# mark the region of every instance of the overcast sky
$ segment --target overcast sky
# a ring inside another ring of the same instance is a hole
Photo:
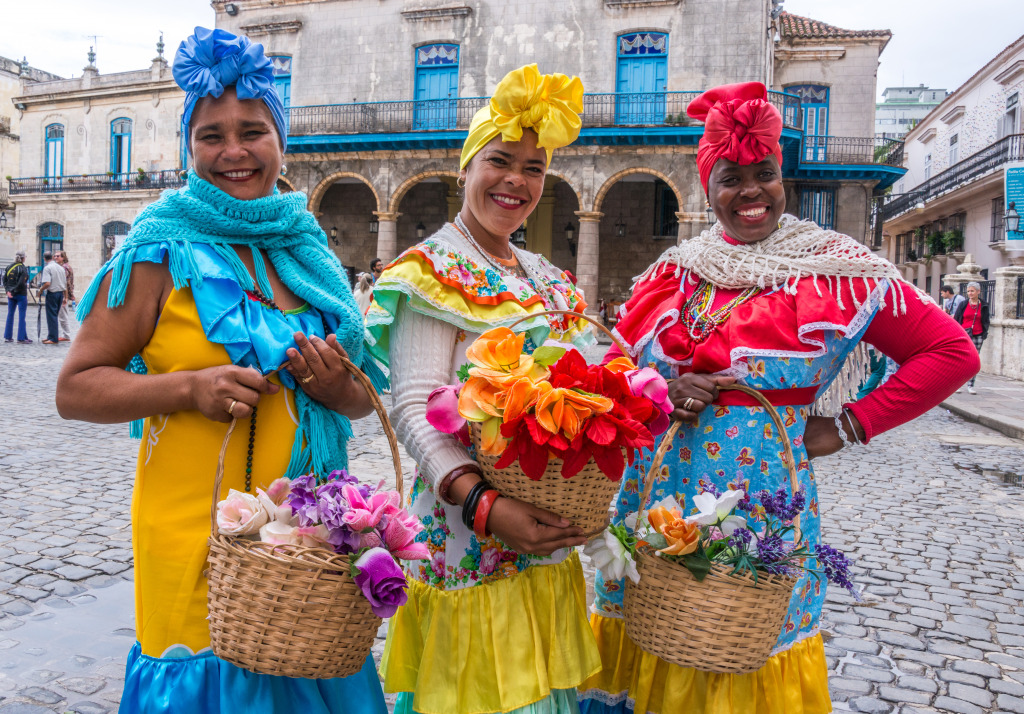
[[[890,29],[894,36],[882,55],[878,78],[878,92],[889,86],[922,85],[953,90],[1024,32],[1024,15],[1017,0],[785,0],[785,10],[849,29]],[[67,77],[80,75],[89,46],[95,43],[98,69],[104,73],[146,68],[156,53],[155,46],[161,30],[165,35],[165,57],[171,59],[179,42],[197,25],[212,26],[214,14],[208,0],[16,0],[3,0],[0,55],[18,60],[25,56],[33,66]]]

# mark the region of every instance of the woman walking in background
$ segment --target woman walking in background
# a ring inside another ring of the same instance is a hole
[[[354,292],[355,299],[361,314],[365,315],[368,308],[372,300],[373,290],[373,284],[372,277],[366,273],[360,273]]]
[[[966,288],[967,300],[959,304],[954,313],[954,320],[962,326],[971,339],[979,355],[983,344],[988,332],[990,321],[989,305],[981,299],[981,285],[977,282],[970,282]],[[976,394],[975,383],[976,375],[973,375],[967,385],[968,394]]]

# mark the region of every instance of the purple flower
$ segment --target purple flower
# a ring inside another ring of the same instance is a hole
[[[822,568],[828,581],[845,588],[856,597],[858,597],[851,580],[849,569],[852,563],[841,551],[824,544],[817,544],[814,548],[815,557]]]
[[[788,554],[791,546],[780,535],[769,534],[757,542],[757,553],[763,567],[767,572],[777,574],[790,574],[790,568],[780,561],[784,560]]]
[[[344,520],[344,516],[350,509],[349,504],[343,493],[343,488],[348,484],[340,479],[330,480],[316,489],[317,512],[319,520],[328,530],[328,542],[334,551],[341,554],[346,554],[354,552],[360,548],[360,535],[348,527]]]
[[[773,494],[767,490],[760,491],[755,495],[769,516],[773,516],[784,522],[791,521],[802,512],[806,501],[805,493],[802,489],[796,492],[791,499],[787,498],[786,488],[781,487]]]
[[[306,527],[314,525],[318,522],[319,515],[316,496],[317,480],[313,473],[305,475],[292,479],[291,490],[286,502],[298,518],[300,526]]]
[[[722,493],[713,482],[708,479],[700,478],[698,484],[700,491],[711,494],[716,498],[720,497]]]
[[[753,533],[749,529],[743,528],[739,528],[733,532],[729,542],[731,546],[745,552],[750,544]]]
[[[391,617],[407,600],[407,579],[401,568],[388,551],[380,547],[367,550],[354,564],[355,571],[354,580],[370,603],[374,614],[382,618]]]

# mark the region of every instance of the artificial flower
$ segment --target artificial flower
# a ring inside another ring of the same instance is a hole
[[[522,377],[528,377],[536,381],[547,377],[547,369],[540,365],[535,364],[533,357],[522,353],[526,333],[516,334],[507,328],[501,327],[487,331],[467,348],[466,356],[474,366],[469,371],[469,376],[486,379],[494,385],[499,386]]]
[[[432,391],[427,399],[426,418],[429,423],[443,433],[455,433],[465,426],[466,420],[459,412],[459,394],[461,385],[445,385]]]
[[[614,406],[611,399],[597,395],[590,395],[573,389],[553,388],[547,383],[538,384],[538,394],[535,411],[538,424],[550,433],[562,433],[570,441],[574,439],[590,416],[605,413]]]
[[[295,526],[279,521],[270,521],[259,530],[260,540],[275,545],[293,545],[307,547],[324,547],[328,545],[328,530],[324,525],[306,526]]]
[[[316,495],[317,481],[315,474],[311,473],[293,479],[287,501],[298,520],[299,525],[306,526],[315,524],[319,517]]]
[[[377,492],[365,497],[357,487],[347,484],[343,488],[343,494],[350,508],[342,515],[343,522],[353,531],[358,533],[377,526],[383,517],[398,511],[400,504],[400,495],[395,491]]]
[[[610,529],[606,529],[599,536],[592,539],[584,546],[583,552],[590,557],[593,564],[607,580],[617,580],[627,576],[635,583],[639,583],[639,574],[632,556],[620,540]]]
[[[700,537],[700,529],[698,525],[681,518],[676,518],[663,524],[659,531],[665,538],[668,546],[658,551],[666,555],[685,555],[693,552],[698,548]]]
[[[746,521],[743,517],[730,515],[738,503],[743,500],[746,493],[742,490],[728,490],[724,493],[717,496],[707,491],[700,493],[693,497],[693,502],[699,511],[696,515],[689,516],[687,520],[702,526],[718,525],[725,536],[730,536],[735,530],[746,526]]]
[[[415,537],[424,529],[417,519],[403,512],[403,515],[397,515],[389,518],[384,530],[384,542],[388,551],[397,558],[405,560],[422,560],[429,559],[430,555],[425,543],[417,542]]]
[[[267,510],[256,496],[231,489],[226,499],[219,501],[217,511],[217,527],[221,533],[231,536],[238,536],[249,535],[259,532],[260,528],[269,521],[269,515]]]
[[[352,565],[355,572],[353,580],[369,601],[374,614],[382,618],[391,617],[407,600],[406,589],[408,585],[405,575],[393,556],[385,549],[377,547],[369,549]]]
[[[637,369],[636,365],[628,357],[620,356],[604,364],[604,368],[615,373],[628,373]]]
[[[668,429],[670,422],[669,416],[676,408],[668,396],[668,384],[664,377],[654,369],[648,367],[643,369],[626,373],[630,388],[634,396],[645,398],[658,407],[659,412],[653,422],[648,425],[653,435],[659,435]]]

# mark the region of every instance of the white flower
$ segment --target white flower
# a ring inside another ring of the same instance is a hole
[[[746,521],[742,516],[730,515],[738,503],[743,499],[745,494],[743,490],[728,490],[717,498],[711,493],[703,492],[693,497],[694,504],[698,509],[700,513],[687,517],[687,521],[703,526],[712,526],[718,524],[723,534],[729,536],[738,528],[746,527]]]
[[[262,526],[269,521],[269,513],[256,496],[231,489],[227,498],[218,503],[217,518],[218,529],[225,535],[236,536],[250,535],[259,531]]]
[[[280,521],[271,521],[259,529],[260,540],[275,545],[295,545],[309,547],[329,547],[328,540],[329,534],[326,527],[322,525],[303,527],[293,526]]]
[[[269,514],[269,520],[282,522],[294,526],[296,521],[292,510],[286,501],[290,491],[290,479],[281,477],[270,484],[266,491],[260,488],[256,489],[257,498]]]
[[[639,582],[639,576],[634,560],[616,536],[610,531],[606,529],[601,535],[589,541],[584,548],[584,553],[590,557],[595,566],[605,578],[617,580],[627,576],[635,583]]]

